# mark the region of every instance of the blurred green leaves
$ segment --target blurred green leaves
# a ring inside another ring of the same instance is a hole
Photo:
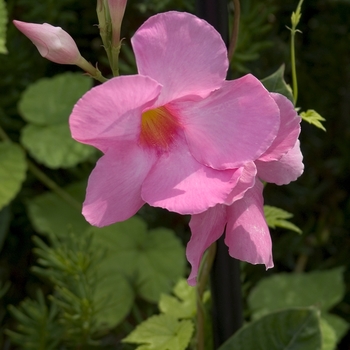
[[[193,331],[193,325],[191,321],[187,320],[179,320],[175,317],[163,314],[154,316],[145,321],[141,324],[127,337],[122,341],[130,343],[143,344],[143,345],[138,346],[136,350],[185,350],[189,344]]]
[[[90,157],[96,151],[92,147],[78,143],[71,137],[68,124],[68,119],[74,105],[81,96],[91,88],[92,83],[91,79],[80,74],[68,73],[64,73],[51,78],[44,78],[29,86],[23,93],[19,102],[19,109],[22,116],[28,123],[21,131],[21,143],[26,148],[36,161],[50,168],[68,168],[74,166]]]
[[[322,337],[319,312],[316,308],[301,308],[299,309],[290,309],[269,314],[256,321],[249,324],[242,328],[233,336],[222,345],[218,350],[250,350],[254,349],[269,350],[287,350],[291,349],[318,350],[322,350]]]
[[[7,15],[6,4],[4,0],[0,0],[0,54],[5,54],[8,52],[6,48],[6,31],[7,21],[8,23]]]
[[[0,145],[0,185],[1,183],[0,192],[0,210],[6,205],[14,198],[21,188],[23,181],[25,180],[27,167],[26,158],[24,153],[20,146],[10,142],[2,142]]]
[[[331,308],[341,301],[344,296],[345,290],[345,285],[343,279],[343,267],[330,270],[322,271],[316,271],[308,273],[298,273],[292,274],[284,273],[278,274],[262,280],[252,291],[248,299],[248,304],[251,311],[253,319],[257,319],[271,312],[290,307],[302,307],[315,306],[320,310],[323,321],[327,322],[333,329],[339,341],[348,328],[348,324],[342,318],[327,313]]]
[[[101,277],[96,290],[96,298],[100,300],[109,300],[110,304],[98,317],[99,322],[104,322],[106,328],[111,328],[117,325],[129,312],[136,296],[140,297],[150,302],[157,302],[161,294],[169,292],[176,281],[183,276],[185,267],[185,259],[184,248],[171,230],[163,228],[148,230],[145,222],[140,217],[134,217],[126,221],[103,228],[91,227],[85,220],[79,211],[68,205],[58,196],[50,191],[30,200],[27,205],[30,218],[37,232],[58,238],[64,242],[71,231],[82,240],[91,234],[93,238],[91,245],[93,250],[104,251],[104,257],[99,264],[98,273]],[[79,202],[83,200],[86,187],[85,183],[75,183],[64,189]]]

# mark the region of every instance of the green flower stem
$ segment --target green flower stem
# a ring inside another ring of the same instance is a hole
[[[86,72],[93,78],[96,80],[101,82],[102,83],[107,81],[108,79],[103,76],[100,70],[96,67],[95,67],[84,58],[80,56],[80,60],[75,64],[78,66]]]
[[[215,257],[216,251],[216,242],[214,242],[208,249],[204,255],[201,264],[198,276],[197,287],[197,331],[196,336],[197,346],[197,350],[205,350],[205,334],[204,330],[205,322],[205,312],[203,304],[203,295],[207,286],[209,278],[212,265]]]
[[[27,159],[28,168],[32,173],[34,176],[38,178],[41,182],[55,193],[69,204],[80,212],[82,207],[81,202],[80,204],[77,200],[64,190],[37,167],[34,163]]]
[[[34,163],[27,159],[28,168],[33,174],[35,176],[45,185],[55,193],[69,204],[80,212],[82,207],[80,203],[73,197],[64,190],[52,180],[37,167]],[[0,125],[0,139],[7,142],[13,142],[10,138]]]
[[[300,31],[296,29],[301,17],[301,6],[304,0],[300,0],[297,7],[296,12],[293,12],[291,18],[292,27],[290,28],[289,28],[291,32],[291,64],[292,76],[293,94],[294,106],[296,106],[298,95],[298,87],[297,80],[295,52],[295,34]]]
[[[234,8],[233,28],[232,31],[231,38],[228,50],[228,59],[230,63],[232,59],[237,45],[239,29],[240,13],[240,1],[238,0],[233,0]]]
[[[111,67],[113,74],[113,76],[119,76],[119,57],[121,46],[121,42],[118,42],[120,43],[116,46],[112,46],[111,51],[111,57],[112,55],[111,62]]]

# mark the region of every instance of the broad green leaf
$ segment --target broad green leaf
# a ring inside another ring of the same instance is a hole
[[[293,214],[290,213],[279,208],[266,205],[264,207],[264,212],[266,220],[268,226],[274,229],[277,227],[285,228],[286,229],[291,230],[298,233],[302,233],[302,232],[296,225],[285,219],[289,219],[293,217]]]
[[[260,319],[245,326],[225,342],[218,350],[250,350],[254,349],[265,350],[321,350],[322,339],[319,315],[318,310],[311,308],[289,309],[269,314]]]
[[[327,131],[321,122],[325,121],[325,118],[324,118],[314,110],[310,109],[312,110],[308,110],[305,112],[300,113],[301,118],[305,121],[323,130],[323,131]]]
[[[132,287],[125,277],[117,271],[117,269],[110,268],[107,275],[103,267],[100,266],[97,273],[102,277],[100,282],[97,284],[94,299],[97,305],[101,308],[97,310],[96,317],[97,322],[102,325],[101,329],[106,328],[111,329],[118,325],[127,315],[130,311],[134,302],[134,292]]]
[[[78,143],[71,138],[68,123],[68,119],[74,105],[81,96],[91,88],[92,80],[80,74],[72,73],[64,73],[51,78],[44,78],[29,86],[22,95],[19,104],[19,109],[22,116],[29,124],[22,129],[21,142],[23,145],[38,162],[54,169],[71,167],[85,160],[95,152],[95,149],[89,146]]]
[[[189,343],[194,329],[192,321],[188,320],[184,320],[180,321],[175,317],[168,315],[157,315],[148,319],[136,327],[136,329],[123,340],[123,342],[141,344],[145,344],[137,347],[137,350],[185,350]]]
[[[326,311],[341,301],[344,295],[345,287],[343,280],[343,268],[336,268],[336,269],[306,273],[281,273],[264,279],[253,289],[248,298],[249,307],[253,314],[254,319],[273,311],[290,307],[295,307],[314,306],[319,307],[322,311]]]
[[[23,151],[20,146],[10,142],[2,142],[0,145],[0,209],[7,205],[17,194],[21,188],[21,186],[26,177],[26,172],[27,168],[26,157]]]
[[[70,205],[55,193],[47,192],[28,201],[27,206],[30,219],[36,231],[42,234],[54,234],[58,236],[66,235],[70,231],[80,234],[86,230],[90,226],[82,215],[80,211]],[[78,183],[67,186],[65,189],[69,194],[79,202],[82,203],[85,194],[86,184],[84,183]]]
[[[322,350],[335,350],[336,348],[337,341],[336,334],[334,330],[328,323],[325,319],[321,317],[320,320],[321,331],[322,339]]]
[[[262,83],[269,92],[274,92],[279,93],[283,95],[293,102],[293,96],[292,91],[289,85],[285,83],[284,76],[284,71],[285,67],[283,64],[278,70],[269,76],[261,80]]]
[[[92,227],[91,229],[95,234],[95,240],[96,244],[106,250],[106,256],[102,263],[106,272],[112,268],[126,275],[135,287],[139,296],[149,301],[156,302],[159,300],[160,294],[169,292],[174,282],[183,276],[185,264],[185,255],[183,247],[172,231],[164,228],[153,229],[147,232],[145,223],[139,217],[134,217],[129,220],[100,229]]]
[[[196,314],[196,307],[197,309],[196,300],[196,288],[188,285],[187,281],[185,279],[181,279],[176,285],[174,289],[174,293],[175,297],[167,294],[162,294],[159,303],[159,308],[162,313],[173,316],[179,318],[193,318]]]
[[[322,319],[325,319],[335,332],[337,341],[339,341],[342,339],[349,329],[349,325],[345,320],[338,316],[333,314],[326,313],[322,313]]]
[[[95,151],[94,149],[83,144],[77,142],[71,138],[68,127],[65,122],[64,124],[60,124],[44,126],[39,126],[31,124],[26,125],[22,130],[21,138],[21,142],[35,159],[40,162],[53,169],[71,167],[84,160],[90,157]]]
[[[4,0],[0,0],[0,52],[1,54],[5,54],[9,52],[7,51],[6,47],[6,31],[7,21],[8,23],[7,15],[6,4]]]

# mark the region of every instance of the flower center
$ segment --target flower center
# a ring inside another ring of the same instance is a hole
[[[165,107],[161,107],[143,112],[142,114],[141,127],[140,139],[140,143],[149,147],[156,148],[163,150],[168,150],[176,135],[178,131],[181,126],[176,117],[171,114]]]

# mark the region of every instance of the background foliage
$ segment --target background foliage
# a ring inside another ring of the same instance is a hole
[[[6,133],[0,145],[0,228],[1,332],[10,329],[0,339],[2,349],[16,349],[17,343],[24,347],[24,336],[29,334],[33,339],[45,339],[41,349],[58,349],[57,339],[64,339],[68,348],[96,345],[96,339],[103,339],[99,346],[105,349],[136,348],[120,339],[130,334],[127,340],[132,340],[134,327],[152,315],[149,321],[169,325],[170,333],[176,328],[188,338],[190,326],[182,332],[182,324],[190,325],[192,314],[173,314],[171,304],[164,293],[189,310],[193,310],[193,300],[190,292],[177,287],[173,295],[169,294],[177,281],[188,272],[184,259],[184,246],[189,239],[188,218],[149,207],[142,208],[137,218],[100,230],[89,228],[79,211],[87,177],[99,156],[97,151],[70,141],[66,121],[75,99],[93,84],[73,66],[59,66],[41,58],[32,44],[9,23],[7,30],[6,54],[0,55],[0,126]],[[291,324],[305,320],[305,325],[322,323],[324,331],[316,344],[307,345],[314,350],[323,342],[332,350],[339,339],[338,349],[350,349],[350,336],[346,322],[350,324],[350,185],[348,179],[350,171],[350,22],[350,2],[346,0],[305,0],[296,43],[299,95],[298,106],[303,110],[314,109],[326,118],[326,133],[306,123],[302,124],[301,145],[305,162],[305,174],[295,183],[284,187],[268,186],[265,190],[265,202],[294,214],[293,223],[303,231],[301,235],[285,227],[272,230],[275,268],[266,272],[263,267],[242,264],[242,272],[246,320],[253,320],[252,329],[260,329],[259,323],[276,328],[276,320],[289,320]],[[285,64],[285,79],[290,84],[289,34],[290,16],[297,4],[295,0],[244,0],[242,4],[241,30],[236,54],[231,64],[234,78],[250,71],[262,80]],[[64,28],[74,37],[84,57],[94,63],[98,61],[100,70],[106,75],[110,73],[96,26],[95,3],[80,0],[42,1],[34,5],[31,0],[7,0],[8,18],[37,23],[47,22]],[[140,24],[153,13],[172,9],[195,12],[194,2],[179,0],[129,0],[122,31],[125,38],[121,59],[121,73],[126,74],[136,72],[129,39]],[[283,304],[290,290],[294,293],[285,306],[296,308],[287,314],[269,314],[279,302]],[[53,193],[42,173],[66,190],[66,198]],[[237,335],[236,344],[226,344],[225,350],[252,336],[245,327]],[[57,102],[54,97],[68,94],[63,103]],[[320,309],[298,310],[311,304]],[[39,349],[36,343],[26,345],[26,349]],[[4,32],[4,25],[0,22],[0,33]],[[6,51],[0,40],[0,52]],[[281,334],[282,339],[288,339],[288,334]],[[46,328],[32,326],[46,324]],[[23,329],[17,328],[19,320]]]

